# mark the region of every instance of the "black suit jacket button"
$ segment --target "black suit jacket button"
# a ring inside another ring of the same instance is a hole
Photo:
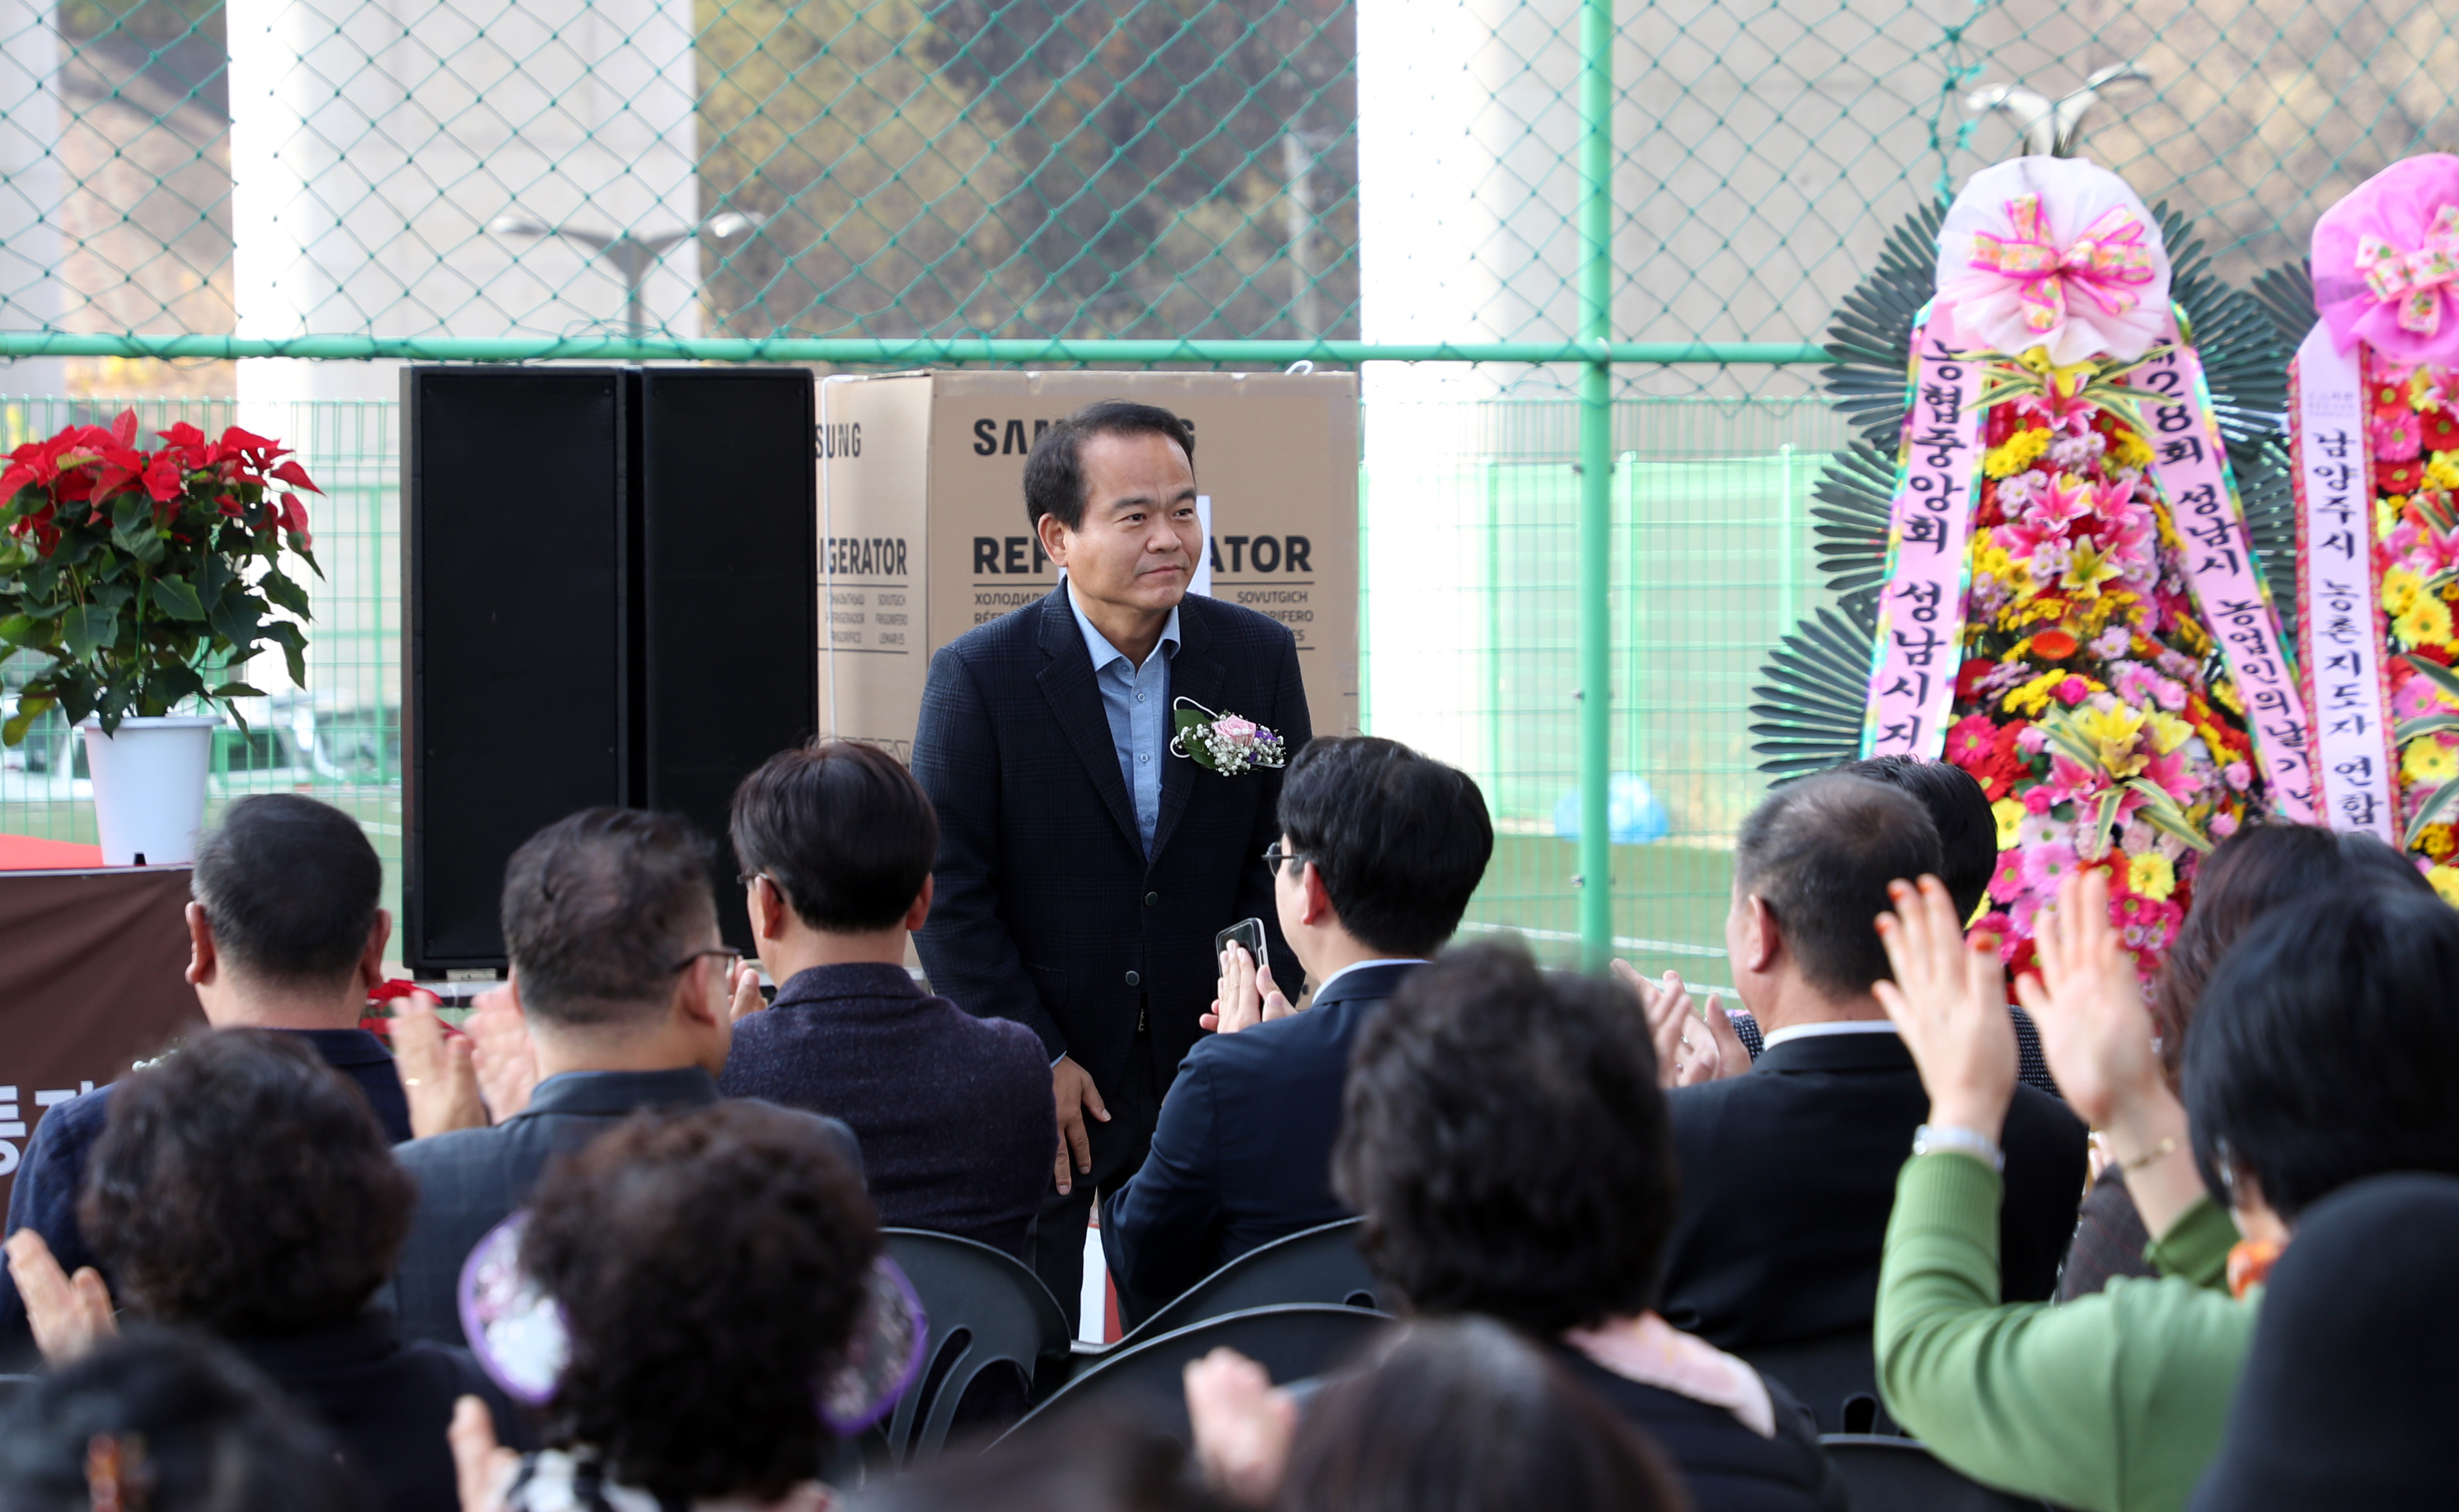
[[[1151,892],[1146,893],[1144,900],[1146,906],[1156,906],[1160,900],[1160,894],[1156,892]]]
[[[1127,986],[1134,987],[1140,984],[1141,977],[1138,972],[1131,970],[1124,973],[1124,981]]]

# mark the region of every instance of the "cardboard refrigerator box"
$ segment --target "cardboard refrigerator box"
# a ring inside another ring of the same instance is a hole
[[[943,371],[818,379],[820,706],[824,733],[873,742],[908,757],[932,653],[972,628],[1043,598],[1058,580],[1025,516],[1020,473],[1034,436],[1053,420],[1100,398],[1125,397],[1164,406],[1194,424],[1196,474],[1211,547],[1191,589],[1252,608],[1286,623],[1296,638],[1315,733],[1357,730],[1357,397],[1354,374]]]

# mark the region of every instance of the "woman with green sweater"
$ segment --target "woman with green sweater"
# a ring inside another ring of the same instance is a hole
[[[2362,887],[2278,910],[2245,934],[2209,983],[2187,1044],[2182,1104],[2164,1082],[2133,963],[2110,926],[2106,876],[2096,870],[2068,883],[2036,928],[2042,974],[2018,982],[2018,997],[2038,1024],[2050,1068],[2072,1107],[2108,1138],[2154,1240],[2148,1253],[2160,1276],[2114,1280],[2106,1292],[2058,1306],[1999,1304],[1997,1140],[2017,1074],[1995,938],[1964,939],[1944,888],[1933,878],[1896,886],[1897,912],[1878,920],[1896,978],[1876,987],[1923,1074],[1932,1108],[1901,1177],[1880,1279],[1875,1335],[1880,1386],[1891,1414],[1944,1461],[1979,1480],[2086,1512],[2167,1512],[2183,1507],[2217,1448],[2250,1341],[2263,1275],[2304,1207],[2357,1178],[2390,1170],[2459,1171],[2459,916],[2425,889]]]

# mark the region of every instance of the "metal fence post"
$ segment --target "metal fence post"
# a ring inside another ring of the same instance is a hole
[[[1609,617],[1611,440],[1610,342],[1611,163],[1613,0],[1583,0],[1581,34],[1581,82],[1579,339],[1595,349],[1582,375],[1579,443],[1581,488],[1579,529],[1580,830],[1578,923],[1583,969],[1603,970],[1612,949],[1611,836],[1608,827],[1608,785],[1611,751],[1610,620]]]

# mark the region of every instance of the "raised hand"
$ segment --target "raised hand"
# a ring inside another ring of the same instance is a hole
[[[438,998],[421,990],[400,1002],[390,1026],[397,1069],[408,1102],[413,1137],[421,1138],[456,1129],[487,1126],[488,1119],[475,1069],[473,1041],[444,1023],[437,1013]]]
[[[1226,1034],[1239,1032],[1255,1024],[1290,1016],[1295,1011],[1273,982],[1268,968],[1258,969],[1244,946],[1233,941],[1225,947],[1220,956],[1220,974],[1211,1011],[1199,1016],[1199,1027]]]
[[[2054,904],[2040,911],[2034,927],[2040,971],[2016,982],[2018,998],[2036,1022],[2049,1069],[2072,1110],[2102,1134],[2152,1234],[2158,1235],[2201,1195],[2201,1181],[2190,1158],[2184,1109],[2166,1082],[2154,1044],[2154,1028],[2141,995],[2135,963],[2110,922],[2108,874],[2095,869],[2063,882]]]
[[[536,1057],[518,999],[516,983],[508,982],[478,996],[465,1027],[474,1043],[474,1063],[480,1088],[493,1122],[499,1123],[525,1108],[538,1078]]]
[[[109,1290],[94,1267],[81,1267],[73,1277],[66,1274],[42,1235],[32,1228],[23,1228],[9,1236],[4,1246],[8,1270],[25,1306],[31,1333],[45,1361],[56,1367],[77,1358],[118,1333]]]
[[[1183,1384],[1198,1460],[1214,1485],[1235,1502],[1259,1506],[1271,1502],[1285,1470],[1298,1414],[1291,1393],[1273,1386],[1262,1366],[1225,1346],[1185,1366]]]
[[[2135,962],[2110,923],[2108,876],[2096,869],[2066,879],[2053,904],[2040,911],[2034,930],[2039,971],[2016,981],[2018,998],[2038,1025],[2045,1059],[2070,1106],[2091,1126],[2105,1128],[2126,1100],[2143,1096],[2162,1078],[2152,1019],[2142,998]]]
[[[1930,1124],[1968,1129],[1998,1142],[2017,1082],[2018,1059],[1996,935],[1981,934],[1966,942],[1954,905],[1939,878],[1924,875],[1917,886],[1900,879],[1889,887],[1896,908],[1876,920],[1894,978],[1872,986],[1910,1052],[1931,1099]]]
[[[1637,994],[1648,1021],[1656,1056],[1660,1086],[1671,1089],[1739,1074],[1750,1067],[1750,1056],[1721,1007],[1721,995],[1711,994],[1705,1017],[1695,1011],[1686,984],[1677,972],[1668,971],[1661,982],[1651,981],[1618,957],[1610,963],[1615,976]]]

